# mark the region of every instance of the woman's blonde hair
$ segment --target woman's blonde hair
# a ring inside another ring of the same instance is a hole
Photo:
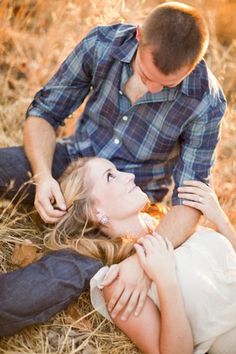
[[[67,212],[55,227],[47,233],[44,240],[46,245],[49,249],[56,250],[60,249],[71,248],[83,255],[91,257],[100,260],[105,264],[119,263],[134,252],[134,244],[136,240],[126,236],[113,239],[108,239],[101,229],[101,225],[95,219],[93,212],[93,203],[90,192],[92,187],[89,177],[89,162],[97,157],[81,158],[70,164],[63,174],[60,180],[62,193],[63,193],[67,208]],[[152,215],[156,215],[160,218],[163,214],[160,208],[157,212]]]
[[[101,230],[101,225],[95,219],[93,215],[93,203],[90,197],[91,185],[89,178],[88,164],[93,158],[81,158],[70,164],[63,174],[60,180],[62,193],[63,193],[67,208],[67,212],[53,229],[48,232],[44,240],[46,245],[49,249],[56,250],[60,249],[71,248],[86,256],[101,260],[105,264],[109,264],[117,263],[126,258],[133,253],[133,247],[135,240],[123,237],[117,238],[113,240],[107,238]]]

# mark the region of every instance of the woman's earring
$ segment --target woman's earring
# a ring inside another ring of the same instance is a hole
[[[103,225],[104,225],[108,224],[109,220],[109,219],[106,215],[102,215],[99,220],[99,222]]]

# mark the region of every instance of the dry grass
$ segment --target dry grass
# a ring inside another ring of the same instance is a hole
[[[22,129],[24,113],[34,94],[51,75],[77,42],[95,25],[112,23],[120,21],[125,22],[140,23],[144,17],[158,1],[148,0],[46,0],[1,0],[0,5],[0,127],[1,146],[9,146],[22,143]],[[234,225],[236,226],[236,109],[235,101],[236,95],[236,24],[234,18],[236,7],[235,1],[223,0],[197,0],[187,2],[201,9],[206,17],[211,31],[211,41],[207,56],[208,63],[220,81],[228,98],[229,107],[222,126],[222,139],[218,149],[218,158],[213,172],[216,191],[225,210],[229,214]],[[126,354],[138,353],[138,351],[123,334],[93,311],[88,299],[88,294],[84,294],[78,301],[79,306],[73,305],[66,311],[56,316],[46,324],[29,328],[14,336],[0,340],[0,353],[22,353],[26,354],[37,353],[77,353],[90,354],[95,353]],[[15,268],[11,263],[11,256],[16,244],[27,244],[31,239],[41,253],[43,249],[41,240],[42,226],[38,223],[34,213],[2,204],[0,214],[0,258],[2,272]],[[73,128],[74,120],[69,121],[62,134],[68,133]]]

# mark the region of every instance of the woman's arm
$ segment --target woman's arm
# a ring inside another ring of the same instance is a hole
[[[169,241],[164,241],[159,235],[157,240],[152,247],[146,241],[145,237],[142,242],[146,253],[142,253],[142,247],[136,245],[137,254],[140,262],[143,268],[150,278],[154,280],[157,287],[159,298],[161,312],[149,297],[146,300],[142,312],[137,317],[132,313],[130,317],[126,321],[122,319],[122,311],[114,320],[115,324],[136,344],[143,353],[148,354],[191,354],[193,350],[193,346],[191,330],[186,316],[184,306],[175,271],[173,249]],[[114,283],[113,285],[103,288],[105,299],[107,303],[112,295]],[[147,272],[147,267],[150,267],[153,271]],[[148,236],[147,239],[156,239],[152,236]],[[148,258],[148,266],[145,262],[145,258]],[[168,242],[168,249],[165,247]]]
[[[113,320],[115,324],[119,327],[144,354],[160,354],[159,346],[160,330],[160,315],[159,311],[157,307],[149,297],[147,297],[143,308],[141,312],[138,316],[135,316],[133,311],[127,320],[123,320],[122,317],[124,311],[121,311]],[[107,304],[113,293],[114,283],[110,285],[105,287],[103,290],[104,297]]]
[[[178,193],[179,198],[185,199],[183,203],[188,206],[195,208],[201,211],[204,215],[208,219],[215,224],[219,232],[225,236],[231,243],[236,251],[236,233],[234,229],[227,216],[219,204],[218,199],[215,193],[212,188],[203,183],[199,181],[185,181],[183,187],[178,188],[179,195]]]
[[[153,280],[156,286],[160,305],[160,339],[159,343],[160,353],[167,354],[189,354],[193,352],[193,343],[192,334],[188,319],[186,314],[181,290],[178,281],[176,271],[173,245],[167,238],[163,238],[157,234],[154,236],[148,236],[139,240],[137,245],[135,247],[141,265],[148,277]]]

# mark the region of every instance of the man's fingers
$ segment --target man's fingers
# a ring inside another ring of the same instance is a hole
[[[113,311],[113,309],[117,302],[120,298],[121,297],[123,292],[125,288],[124,289],[124,284],[117,283],[117,284],[108,304],[108,311],[111,312]]]
[[[124,290],[119,298],[116,302],[114,307],[113,308],[111,312],[111,317],[114,318],[124,309],[128,302],[131,296],[131,294],[130,290],[126,289],[124,289]]]
[[[128,301],[125,307],[121,317],[121,320],[127,320],[131,314],[137,307],[138,302],[139,298],[139,291],[137,290],[133,292]]]
[[[147,291],[142,291],[139,296],[138,302],[137,306],[135,310],[135,316],[137,316],[142,312],[147,296]]]
[[[115,264],[111,266],[105,276],[101,284],[101,288],[105,287],[103,286],[107,286],[109,285],[115,280],[116,280],[119,274],[119,265],[117,264]]]
[[[45,223],[55,223],[59,222],[59,221],[64,214],[64,212],[62,215],[58,216],[50,216],[43,210],[45,209],[39,209],[39,210],[37,209],[41,217]]]
[[[53,192],[57,208],[58,208],[63,211],[66,211],[67,208],[65,202],[64,198],[60,189],[59,185],[58,185]]]
[[[53,208],[53,207],[51,204],[49,199],[46,198],[42,200],[36,200],[35,205],[35,206],[41,217],[46,223],[54,223],[58,222],[65,213],[65,211],[58,210]]]

